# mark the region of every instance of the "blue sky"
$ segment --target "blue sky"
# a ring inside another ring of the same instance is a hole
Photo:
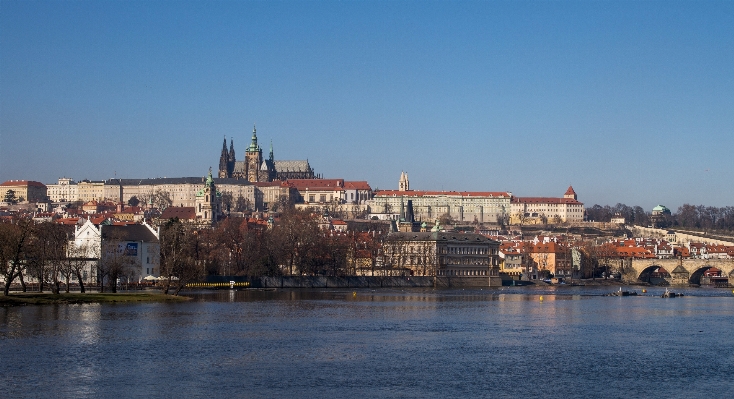
[[[211,165],[216,171],[223,136],[234,137],[236,153],[241,160],[255,122],[265,152],[272,139],[277,159],[307,159],[323,176],[367,181],[375,188],[396,188],[401,170],[409,172],[412,189],[491,191],[510,191],[519,196],[561,196],[571,183],[586,205],[625,203],[650,209],[659,202],[675,209],[683,203],[734,206],[734,2],[213,2],[151,1],[39,2],[0,1],[0,179],[30,179],[52,184],[60,176],[85,179],[203,176]]]

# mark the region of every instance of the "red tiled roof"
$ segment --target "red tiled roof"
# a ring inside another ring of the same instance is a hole
[[[369,185],[366,181],[345,181],[344,184],[344,188],[347,189],[366,190],[370,190],[371,192],[371,188]]]
[[[675,247],[674,250],[674,255],[676,256],[689,257],[690,255],[690,253],[688,249],[684,247]]]
[[[565,193],[564,195],[576,195],[575,191],[573,190],[572,186],[569,186],[569,187]]]
[[[640,247],[617,247],[616,250],[618,255],[622,257],[647,258],[655,258],[655,256],[648,250],[644,248]]]
[[[195,207],[167,207],[163,212],[160,217],[160,218],[165,220],[177,218],[183,220],[191,220],[196,219]]]
[[[108,219],[108,217],[104,216],[99,216],[97,217],[90,217],[89,219],[93,224],[98,225],[102,223]]]
[[[56,220],[56,223],[66,225],[75,225],[78,223],[79,219],[80,218],[61,218]]]
[[[344,179],[288,179],[287,182],[298,189],[303,189],[310,188],[308,189],[327,188],[331,189],[338,188],[344,188]]]

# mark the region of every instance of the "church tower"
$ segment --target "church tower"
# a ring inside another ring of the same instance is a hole
[[[210,168],[208,177],[205,181],[205,185],[203,189],[199,190],[196,195],[195,204],[196,217],[202,224],[211,225],[216,222],[217,218],[221,211],[221,194],[217,191],[213,180],[211,168]]]
[[[564,198],[570,199],[577,200],[577,195],[571,185],[569,187],[565,193],[564,196]]]
[[[227,177],[233,177],[233,173],[234,171],[236,158],[235,157],[235,152],[233,144],[233,139],[231,139],[228,159],[227,170]]]
[[[229,161],[230,161],[226,146],[226,136],[224,139],[222,151],[220,156],[218,176],[220,178],[224,178],[231,177],[231,173],[229,171]]]
[[[246,163],[247,177],[248,181],[253,182],[259,182],[259,170],[262,163],[262,150],[259,146],[257,142],[256,129],[253,125],[253,133],[251,142],[250,146],[246,149]]]
[[[410,190],[409,185],[408,174],[405,172],[401,172],[401,174],[399,182],[399,191],[408,191]]]

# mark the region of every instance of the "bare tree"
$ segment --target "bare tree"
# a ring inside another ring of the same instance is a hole
[[[235,211],[238,212],[244,212],[250,210],[252,210],[252,206],[251,201],[240,194],[239,193],[235,201]]]
[[[234,200],[233,195],[231,191],[224,191],[222,192],[221,201],[223,211],[228,212],[232,211],[234,207]]]
[[[28,220],[20,220],[16,223],[10,223],[4,222],[0,223],[0,271],[5,281],[4,293],[7,297],[12,282],[15,278],[21,275],[28,244],[32,233],[32,222]]]
[[[197,230],[189,226],[185,226],[177,219],[171,219],[163,227],[160,237],[160,258],[161,276],[165,276],[164,294],[169,294],[173,289],[173,295],[177,295],[189,283],[195,281],[203,274],[206,260],[209,256],[208,246],[202,238],[204,230]]]
[[[48,277],[50,280],[52,293],[57,294],[60,292],[61,281],[63,274],[63,260],[68,238],[64,226],[48,222],[44,222],[35,226],[34,231],[34,237],[31,238],[32,246],[32,259],[33,269],[37,270],[42,269],[41,273],[38,277]],[[68,291],[68,279],[66,289]]]
[[[441,225],[448,226],[452,225],[455,223],[455,219],[449,214],[451,213],[443,213],[439,218],[439,222]]]
[[[499,226],[504,227],[508,225],[509,223],[509,215],[503,210],[502,212],[498,213],[496,217],[496,221]]]
[[[117,287],[118,279],[124,276],[127,276],[128,270],[139,267],[137,257],[130,255],[124,241],[123,237],[115,232],[113,232],[103,238],[100,259],[97,265],[98,281],[100,292],[104,292],[104,285],[106,280],[109,289],[113,292],[117,292]]]
[[[153,192],[143,193],[138,196],[139,201],[145,204],[152,204],[156,208],[162,211],[166,208],[172,206],[173,202],[171,195],[171,193],[165,190],[157,189]]]
[[[87,243],[77,245],[74,241],[69,241],[63,261],[63,269],[68,271],[68,273],[76,278],[80,287],[80,293],[86,293],[85,286],[86,273],[89,272],[88,267],[90,260],[99,258],[99,254],[97,248]]]

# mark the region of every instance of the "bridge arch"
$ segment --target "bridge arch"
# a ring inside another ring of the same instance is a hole
[[[703,276],[705,272],[712,268],[714,268],[714,266],[707,264],[700,266],[694,270],[693,271],[690,275],[689,280],[689,284],[700,285],[701,283],[701,277]]]
[[[669,285],[669,279],[671,278],[670,271],[666,269],[661,265],[655,264],[648,266],[641,270],[638,276],[638,281],[646,282],[655,285]]]

